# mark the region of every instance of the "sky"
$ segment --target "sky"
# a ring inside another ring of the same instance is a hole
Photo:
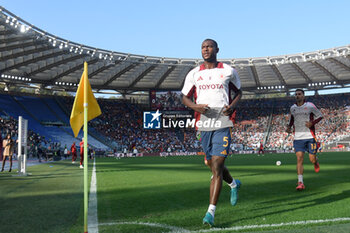
[[[349,16],[350,0],[296,0],[292,1],[270,0],[253,0],[249,1],[221,0],[212,1],[204,0],[86,0],[62,0],[58,1],[38,0],[0,0],[0,5],[16,15],[39,28],[59,37],[78,43],[98,48],[120,52],[152,56],[180,58],[201,58],[200,47],[203,40],[207,38],[215,39],[218,43],[220,50],[217,58],[240,58],[274,56],[319,50],[342,46],[350,44]]]

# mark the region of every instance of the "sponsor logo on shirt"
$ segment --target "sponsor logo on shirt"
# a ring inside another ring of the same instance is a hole
[[[224,88],[223,84],[202,84],[204,85],[199,85],[199,90],[203,90],[214,89],[222,89]]]

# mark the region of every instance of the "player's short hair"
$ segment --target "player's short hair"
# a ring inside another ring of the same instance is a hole
[[[218,44],[215,40],[208,38],[206,39],[202,42],[207,41],[209,41],[213,42],[216,48],[218,48]]]
[[[295,93],[298,91],[302,92],[304,96],[305,94],[305,93],[303,89],[297,89],[296,88]]]

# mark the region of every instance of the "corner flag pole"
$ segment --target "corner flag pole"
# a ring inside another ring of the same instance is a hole
[[[88,225],[87,221],[88,213],[88,155],[87,157],[88,149],[87,147],[88,143],[88,87],[87,89],[88,83],[88,77],[87,79],[88,71],[88,67],[87,62],[84,62],[84,70],[85,74],[84,85],[84,133],[84,233],[88,233]]]
[[[87,227],[88,205],[88,149],[88,121],[92,120],[102,114],[101,110],[96,99],[93,94],[92,89],[88,80],[88,66],[87,62],[84,62],[84,70],[81,77],[75,98],[70,118],[70,124],[74,134],[74,137],[77,137],[82,126],[84,131],[84,152],[83,156],[84,162],[84,232],[87,233],[88,229]]]

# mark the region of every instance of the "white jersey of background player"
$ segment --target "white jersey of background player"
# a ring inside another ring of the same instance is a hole
[[[300,106],[299,107],[296,103],[290,108],[291,116],[290,122],[290,126],[294,125],[294,140],[310,139],[314,138],[316,141],[315,130],[315,124],[319,122],[314,122],[314,121],[319,119],[320,121],[322,118],[322,114],[320,111],[313,103],[309,102],[304,102],[304,104]],[[308,128],[305,123],[308,122],[313,122],[313,126],[309,128]]]

